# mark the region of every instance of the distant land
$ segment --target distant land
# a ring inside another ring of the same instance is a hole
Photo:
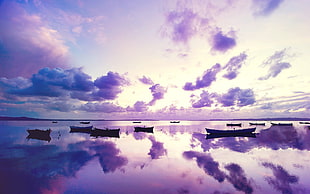
[[[44,119],[40,118],[22,117],[12,117],[0,116],[0,120],[5,121],[159,121],[156,119],[114,119],[116,120],[108,119]],[[193,121],[310,121],[310,118],[300,118],[288,117],[286,118],[284,117],[280,118],[256,118],[236,119],[202,119],[204,120],[199,119],[195,120],[190,120]],[[174,119],[163,119],[166,120],[176,120]]]

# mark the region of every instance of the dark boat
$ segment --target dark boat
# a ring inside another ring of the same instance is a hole
[[[229,134],[222,133],[224,134],[216,133],[210,133],[212,134],[207,134],[206,137],[206,139],[222,138],[225,137],[247,137],[256,138],[256,134],[254,133],[241,133],[237,134],[233,133],[231,134],[227,133]]]
[[[133,123],[141,123],[141,121],[133,121]]]
[[[170,123],[180,123],[180,121],[170,121]]]
[[[212,134],[222,134],[231,135],[229,134],[233,135],[242,134],[247,134],[255,132],[256,128],[250,128],[242,129],[226,130],[219,130],[206,128],[207,133]]]
[[[298,122],[301,124],[310,124],[310,122]]]
[[[50,136],[51,130],[51,129],[46,130],[34,129],[29,129],[26,131],[30,134],[27,137],[27,139],[33,139],[42,140],[50,142],[51,138]]]
[[[276,126],[293,126],[293,123],[271,123],[271,125]]]
[[[90,121],[82,121],[79,123],[84,124],[90,124]]]
[[[250,122],[249,125],[261,125],[265,126],[265,123],[254,123]]]
[[[91,130],[90,136],[96,137],[96,138],[100,136],[101,137],[114,137],[118,138],[120,137],[119,133],[120,131],[119,127],[118,129],[107,129],[109,128],[103,129],[96,128],[93,130]]]
[[[70,132],[75,132],[86,133],[90,133],[93,127],[94,126],[87,126],[83,127],[77,126],[70,126]]]
[[[144,132],[153,133],[153,128],[155,127],[134,127],[135,131],[134,129],[134,132]]]
[[[52,121],[52,123],[59,123],[56,121]]]
[[[226,126],[237,126],[241,127],[242,124],[240,123],[227,123]]]

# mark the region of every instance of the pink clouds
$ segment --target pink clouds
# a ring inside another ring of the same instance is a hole
[[[0,55],[0,64],[1,68],[0,77],[6,77],[10,78],[18,76],[28,76],[43,67],[64,67],[68,66],[68,48],[64,43],[59,33],[55,30],[46,25],[39,15],[29,14],[17,3],[7,2],[3,2],[0,7],[0,25],[1,29],[0,33],[1,43],[1,50],[6,55]]]

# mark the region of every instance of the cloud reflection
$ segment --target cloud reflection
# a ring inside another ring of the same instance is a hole
[[[298,177],[294,175],[290,175],[282,166],[278,165],[277,166],[271,163],[265,162],[262,165],[267,168],[270,168],[273,172],[274,178],[273,178],[270,176],[267,177],[267,175],[265,178],[269,185],[271,185],[277,190],[285,194],[295,193],[292,188],[290,184],[294,184],[298,183],[299,178]]]
[[[225,174],[219,168],[219,163],[213,160],[212,156],[209,154],[203,154],[198,152],[192,151],[187,151],[183,153],[183,156],[187,159],[191,159],[196,158],[197,165],[201,168],[208,174],[213,177],[219,182],[223,182],[225,178]]]
[[[152,143],[152,146],[149,153],[147,154],[150,155],[152,159],[159,159],[161,155],[162,156],[163,156],[167,154],[167,150],[164,148],[163,143],[159,142],[155,140],[154,136],[150,136],[149,139]]]

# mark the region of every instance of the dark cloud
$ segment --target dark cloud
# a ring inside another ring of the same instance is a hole
[[[210,98],[213,98],[214,96],[214,94],[210,94],[206,91],[203,91],[200,95],[200,99],[197,101],[192,103],[192,107],[195,108],[210,107],[212,106],[210,105],[212,105],[214,101]]]
[[[90,102],[83,105],[81,105],[80,110],[82,110],[88,112],[101,112],[106,113],[121,112],[125,112],[126,110],[120,106],[114,104],[109,102],[97,103],[90,103]]]
[[[229,175],[226,175],[227,180],[232,183],[235,188],[240,191],[242,191],[247,194],[253,193],[253,187],[250,182],[247,179],[242,168],[237,164],[231,163],[233,164],[226,165],[225,168],[229,171]]]
[[[241,89],[238,87],[234,88],[230,88],[226,94],[218,95],[217,100],[225,107],[233,106],[236,105],[240,107],[241,107],[253,104],[255,103],[255,96],[253,91],[251,90],[253,89]]]
[[[225,178],[225,174],[219,168],[219,163],[213,160],[213,158],[208,154],[203,154],[198,152],[192,151],[187,151],[183,153],[183,156],[187,159],[191,159],[196,158],[197,165],[201,168],[209,175],[213,177],[219,182],[223,182]]]
[[[47,68],[43,68],[29,80],[22,78],[16,78],[12,79],[0,78],[0,85],[5,92],[6,93],[17,96],[24,96],[32,97],[30,96],[53,97],[69,97],[73,99],[77,99],[85,101],[93,101],[112,100],[117,98],[118,94],[122,92],[122,86],[128,84],[128,81],[122,76],[117,73],[109,72],[104,76],[98,78],[93,82],[90,76],[84,73],[80,68],[76,68],[65,70],[58,68],[53,69]]]
[[[164,148],[163,143],[159,142],[155,140],[154,136],[150,136],[149,139],[152,143],[152,146],[149,153],[147,154],[150,155],[152,159],[158,159],[162,156],[166,155],[167,154],[167,150]]]
[[[185,90],[189,90],[190,91],[198,89],[207,87],[211,85],[214,80],[215,82],[217,73],[221,70],[221,68],[220,64],[217,63],[212,67],[204,72],[204,73],[201,79],[198,77],[195,84],[188,82],[184,85],[183,89]]]
[[[287,49],[284,49],[280,51],[277,51],[265,61],[262,63],[263,67],[269,67],[269,70],[267,75],[259,78],[259,80],[266,80],[270,78],[274,78],[274,77],[278,76],[278,74],[282,72],[282,70],[286,69],[291,67],[291,64],[283,61],[285,57],[290,57],[287,52]]]
[[[274,178],[270,177],[265,177],[266,181],[271,185],[278,191],[287,194],[291,193],[295,193],[292,187],[291,188],[291,184],[297,184],[299,179],[298,177],[294,175],[290,175],[282,166],[271,164],[273,163],[264,162],[262,165],[267,168],[270,168],[273,172]]]
[[[156,101],[164,98],[164,94],[166,93],[166,89],[162,86],[160,84],[156,84],[154,85],[149,88],[151,91],[153,98],[149,103],[150,106],[153,106],[156,102]]]
[[[236,42],[234,33],[235,33],[234,31],[230,31],[229,33],[225,35],[220,29],[219,31],[214,34],[211,39],[212,50],[215,51],[223,52],[224,53],[228,50],[236,46]]]
[[[150,85],[154,85],[153,81],[149,78],[145,76],[141,77],[143,78],[139,78],[139,82],[140,80],[143,84]]]
[[[222,68],[228,72],[222,76],[226,78],[230,80],[231,80],[236,78],[239,72],[237,71],[241,68],[245,61],[247,57],[248,56],[244,53],[242,53],[238,56],[232,57],[229,61],[229,62]]]
[[[138,101],[132,106],[134,107],[127,107],[127,108],[126,110],[130,112],[146,112],[148,109],[148,104],[143,101]]]
[[[207,27],[209,20],[206,18],[201,17],[197,12],[196,14],[193,10],[186,8],[182,10],[177,10],[171,11],[166,14],[166,23],[163,29],[162,28],[163,34],[164,36],[168,37],[173,41],[176,43],[181,43],[186,44],[196,35],[204,31],[203,29]]]
[[[285,0],[252,0],[252,4],[253,4],[255,11],[254,9],[254,14],[256,15],[265,16],[269,15],[275,11],[280,5]]]
[[[8,1],[4,1],[0,7],[0,53],[0,65],[1,69],[0,73],[0,77],[4,77],[11,78],[19,76],[29,76],[39,69],[46,67],[54,68],[57,67],[67,67],[68,61],[68,48],[64,43],[57,31],[47,26],[39,15],[31,14],[27,13],[21,5],[17,3]]]

